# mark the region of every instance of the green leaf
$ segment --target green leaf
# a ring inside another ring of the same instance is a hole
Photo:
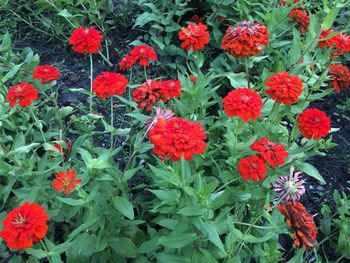
[[[47,257],[47,253],[43,250],[41,249],[37,249],[29,248],[25,250],[26,252],[27,253],[39,259],[41,259]]]
[[[109,244],[112,249],[115,253],[125,257],[128,258],[136,258],[137,256],[138,250],[136,246],[130,239],[125,238],[121,238],[115,237],[117,238],[111,238],[109,242]]]
[[[31,143],[31,144],[19,147],[14,150],[9,152],[8,155],[9,156],[19,154],[24,154],[29,152],[35,147],[41,144],[39,143]]]
[[[342,8],[336,5],[332,8],[323,21],[321,25],[321,28],[324,29],[330,29],[335,20],[341,9]]]
[[[67,9],[62,9],[64,10],[59,11],[57,15],[59,16],[66,17],[67,18],[72,16],[73,15],[69,13]]]
[[[191,263],[191,259],[190,258],[178,255],[173,255],[164,253],[160,253],[156,255],[157,261],[159,263]]]
[[[305,249],[303,248],[301,249],[299,249],[292,259],[291,259],[286,263],[300,263],[304,262],[303,259],[303,255],[305,251]]]
[[[134,215],[133,206],[125,197],[117,196],[112,199],[112,200],[114,207],[122,214],[126,217],[132,220],[134,219]]]
[[[2,83],[4,83],[9,80],[13,78],[18,72],[21,67],[24,63],[23,61],[23,63],[13,66],[9,72],[2,78]]]
[[[148,23],[152,21],[159,21],[159,19],[157,15],[151,13],[145,12],[137,17],[133,28],[138,27],[136,26],[142,27]]]
[[[207,210],[203,208],[199,208],[198,206],[188,206],[181,209],[176,213],[179,214],[187,216],[199,216],[204,214]]]
[[[297,168],[301,170],[312,177],[313,177],[319,181],[323,184],[325,184],[326,183],[324,179],[321,175],[317,169],[317,168],[312,165],[308,163],[302,163],[298,161],[295,164]]]
[[[64,198],[56,196],[57,199],[62,202],[69,205],[74,206],[81,206],[86,203],[85,202],[85,201],[81,199]]]
[[[159,238],[159,244],[169,248],[174,248],[176,249],[184,247],[190,244],[198,238],[196,234],[192,233],[190,234],[178,234],[171,236],[164,236]]]

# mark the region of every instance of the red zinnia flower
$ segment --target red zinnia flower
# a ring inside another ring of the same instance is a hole
[[[72,49],[76,52],[81,54],[88,53],[97,53],[99,50],[101,46],[101,42],[103,38],[100,32],[97,30],[93,28],[85,28],[81,27],[76,29],[72,32],[72,34],[69,40],[69,44],[72,45]]]
[[[325,40],[321,40],[318,42],[318,46],[321,48],[328,48],[333,47],[331,46],[335,44],[335,36],[332,36],[332,37]],[[333,30],[322,30],[320,35],[320,39],[322,39],[327,38],[329,34],[333,33]]]
[[[248,88],[239,88],[236,90],[234,90],[228,93],[228,95],[223,99],[223,103],[224,111],[227,115],[232,117],[237,116],[241,118],[245,122],[251,120],[255,120],[260,117],[263,104],[262,99],[258,93]]]
[[[350,36],[345,34],[341,34],[339,33],[326,40],[320,40],[317,45],[321,48],[331,48],[332,46],[336,49],[332,52],[333,57],[337,57],[341,55],[345,52],[350,52]],[[320,35],[320,39],[324,39],[324,38],[328,37],[329,34],[333,33],[333,30],[322,30],[321,34]]]
[[[297,121],[299,125],[298,126],[299,130],[304,137],[308,139],[313,139],[317,140],[321,138],[326,136],[330,130],[331,126],[330,118],[323,112],[315,108],[309,108],[302,112],[298,118]]]
[[[70,195],[71,191],[71,189],[75,189],[77,184],[80,184],[82,181],[82,179],[76,179],[76,170],[66,170],[66,172],[60,171],[58,173],[56,176],[56,177],[52,184],[56,191],[61,192],[65,189],[65,193],[67,196]]]
[[[183,48],[187,51],[191,49],[194,50],[199,50],[203,48],[210,42],[209,33],[207,30],[207,26],[199,21],[198,25],[191,23],[185,28],[182,28],[180,32],[178,34],[180,40],[182,41],[181,46]]]
[[[251,21],[245,21],[237,23],[235,26],[229,26],[223,38],[221,48],[233,56],[239,58],[244,58],[259,55],[264,47],[264,46],[268,45],[269,41],[268,30],[263,24],[250,22]]]
[[[129,55],[125,56],[127,57],[122,58],[122,59],[119,64],[119,68],[122,70],[126,70],[126,69],[131,67],[136,63],[137,59],[136,57],[133,57]]]
[[[22,82],[12,87],[11,86],[7,94],[7,98],[10,107],[14,107],[18,99],[18,101],[20,106],[23,108],[31,105],[33,101],[37,100],[39,90],[34,87],[33,85],[26,82]]]
[[[262,138],[261,140],[258,140],[253,143],[250,147],[253,151],[258,151],[263,159],[268,162],[270,166],[275,167],[281,165],[285,163],[284,159],[288,157],[288,153],[285,148],[284,145],[280,144],[274,143],[270,140],[266,138]]]
[[[181,94],[183,91],[181,88],[181,83],[179,79],[177,80],[168,80],[161,82],[163,83],[162,92],[163,96],[164,96],[168,99],[176,98],[177,97],[181,96]]]
[[[25,202],[24,204],[14,209],[7,214],[2,224],[4,228],[0,232],[0,237],[3,238],[7,245],[10,249],[17,250],[29,248],[33,246],[33,243],[39,242],[45,235],[48,229],[48,225],[45,223],[49,220],[49,216],[46,213],[44,208],[38,204],[34,203]]]
[[[119,64],[120,69],[123,70],[133,66],[140,59],[139,64],[142,66],[149,66],[149,60],[157,61],[157,55],[153,48],[145,45],[135,46],[131,51],[130,54],[123,58],[122,59]]]
[[[292,9],[289,14],[289,18],[297,23],[299,27],[300,32],[305,33],[308,29],[310,21],[310,19],[306,11],[302,9]]]
[[[337,53],[341,54],[340,55],[345,52],[350,52],[350,36],[345,34],[339,34],[335,36],[335,46],[337,50]]]
[[[60,73],[57,68],[49,65],[41,65],[43,66],[38,66],[34,69],[33,76],[32,74],[33,79],[36,79],[41,81],[41,84],[45,84],[50,81],[55,80],[59,80],[60,76]]]
[[[246,181],[248,181],[251,177],[256,183],[256,181],[263,180],[267,171],[266,165],[263,159],[258,156],[249,156],[244,158],[240,159],[238,167],[238,170],[241,176]]]
[[[125,88],[128,84],[128,79],[121,74],[112,72],[104,72],[95,78],[92,85],[93,89],[93,91],[97,94],[95,95],[104,99],[109,95],[110,96],[114,96],[115,94],[120,95],[124,94]]]
[[[206,145],[205,141],[206,136],[203,129],[201,123],[191,122],[181,118],[172,118],[168,120],[162,119],[164,118],[159,118],[155,126],[150,130],[149,135],[150,141],[154,146],[153,152],[160,157],[165,159],[170,158],[174,161],[178,161],[182,157],[186,160],[190,160],[194,154],[200,154],[204,152]]]
[[[57,151],[63,156],[67,155],[66,154],[65,149],[70,150],[71,148],[71,143],[70,141],[66,141],[65,144],[66,144],[65,148],[58,144],[54,144],[53,146],[58,150],[56,151],[57,150],[52,150],[52,152],[57,152]]]
[[[273,99],[279,103],[287,104],[291,104],[298,101],[298,97],[302,94],[303,83],[298,76],[292,76],[285,72],[281,72],[269,77],[265,83],[268,88],[265,92]]]
[[[312,249],[316,245],[317,229],[314,222],[313,218],[307,211],[303,204],[299,202],[287,202],[278,206],[278,209],[285,218],[287,225],[292,228],[293,232],[294,239],[294,243],[296,247],[304,247],[307,249]]]
[[[157,103],[159,100],[163,100],[165,103],[167,100],[163,95],[162,91],[163,87],[163,83],[161,81],[149,80],[148,81],[135,89],[132,94],[134,102],[138,103],[138,108],[143,109],[145,106],[147,111],[151,110],[153,105]]]
[[[329,74],[332,76],[333,80],[331,84],[335,91],[335,92],[339,92],[346,89],[350,86],[350,72],[348,68],[342,64],[332,64],[329,69]]]

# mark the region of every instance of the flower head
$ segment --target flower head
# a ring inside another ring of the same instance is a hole
[[[270,166],[275,167],[281,165],[285,163],[284,159],[288,157],[288,153],[285,148],[284,145],[280,144],[274,143],[270,140],[266,138],[262,138],[261,140],[258,140],[253,143],[250,148],[255,151],[259,152],[259,153],[264,160],[267,161]]]
[[[258,93],[248,88],[239,88],[228,93],[228,94],[223,100],[224,111],[227,115],[232,117],[237,116],[241,118],[245,122],[252,120],[255,120],[260,117],[263,104],[262,99]]]
[[[181,83],[179,79],[177,80],[167,80],[162,82],[163,87],[162,88],[162,94],[168,99],[177,98],[175,97],[180,97],[183,90],[181,88]]]
[[[81,54],[88,53],[86,54],[96,53],[98,52],[101,46],[101,42],[103,38],[100,32],[97,30],[93,28],[87,28],[79,27],[73,31],[69,39],[69,44],[72,45],[72,49],[76,52]]]
[[[135,57],[130,56],[132,55],[128,55],[124,57],[120,60],[119,67],[121,70],[125,70],[131,67],[137,62],[137,58]]]
[[[60,76],[60,73],[57,68],[49,65],[41,65],[43,66],[39,66],[35,67],[32,77],[34,78],[32,79],[36,79],[41,81],[41,84],[45,84],[50,81],[55,80],[59,80]]]
[[[76,170],[66,170],[65,172],[61,171],[58,172],[55,179],[52,183],[52,185],[55,189],[56,191],[60,192],[65,191],[66,196],[70,195],[71,191],[71,189],[75,189],[77,184],[80,184],[82,181],[82,179],[76,179]]]
[[[303,204],[299,202],[287,202],[278,206],[278,209],[285,218],[287,225],[292,228],[293,232],[294,239],[294,243],[296,247],[304,247],[307,249],[312,249],[316,245],[317,229],[314,222],[313,218],[307,211]]]
[[[293,21],[296,22],[299,27],[300,32],[303,33],[307,32],[309,26],[310,20],[310,18],[305,10],[297,8],[296,9],[292,9],[289,14],[289,18]]]
[[[350,86],[350,72],[348,68],[342,64],[332,64],[329,69],[329,70],[328,74],[332,76],[332,79],[331,86],[334,88],[335,92],[339,92],[346,89]]]
[[[189,24],[186,28],[182,28],[180,32],[178,34],[180,40],[182,41],[181,46],[183,48],[187,51],[191,49],[194,50],[199,50],[203,48],[210,42],[209,33],[207,30],[207,26],[200,22],[198,24],[192,23]]]
[[[298,125],[299,130],[304,137],[308,139],[313,139],[317,140],[321,138],[326,136],[330,130],[331,126],[330,118],[322,111],[319,110],[315,108],[309,108],[302,112],[297,119]]]
[[[55,144],[53,145],[56,150],[52,150],[52,152],[54,152],[55,154],[55,152],[59,153],[63,156],[67,155],[66,154],[66,150],[70,150],[72,145],[70,141],[69,140],[65,142],[65,146],[63,147],[59,144]]]
[[[126,77],[119,73],[109,72],[104,72],[95,78],[92,85],[93,91],[97,94],[95,95],[104,99],[109,95],[110,96],[114,96],[115,94],[120,95],[124,94],[125,89],[128,84],[128,81]]]
[[[154,146],[153,152],[161,158],[165,159],[170,158],[174,161],[178,161],[182,157],[186,160],[190,160],[194,154],[200,154],[204,152],[206,145],[205,141],[206,136],[201,123],[191,122],[178,117],[167,120],[159,118],[155,126],[150,130],[149,135],[150,141]]]
[[[49,216],[46,213],[44,208],[38,204],[34,203],[25,202],[24,204],[14,209],[7,214],[3,222],[2,221],[3,228],[0,232],[0,237],[3,238],[7,245],[10,249],[17,250],[29,248],[33,246],[33,243],[37,243],[45,236],[49,226],[45,223],[49,220]]]
[[[329,38],[328,35],[334,32],[332,31],[334,30],[322,30],[320,34],[320,39],[318,43],[318,46],[321,48],[328,48],[333,47],[331,46],[335,44],[335,35]],[[321,40],[324,39],[326,40]]]
[[[238,169],[239,172],[241,176],[246,181],[247,181],[251,178],[256,182],[260,180],[263,180],[267,171],[266,165],[263,159],[258,156],[249,156],[239,160]]]
[[[298,101],[299,96],[302,94],[303,84],[298,76],[292,76],[285,72],[281,72],[269,77],[265,83],[268,88],[266,92],[272,99],[279,103],[287,104],[291,104]]]
[[[138,103],[138,107],[141,109],[146,108],[147,112],[151,110],[153,105],[157,103],[158,103],[159,100],[167,101],[167,100],[163,95],[162,90],[163,86],[161,81],[149,80],[147,82],[136,88],[135,89],[132,94],[134,102]]]
[[[32,105],[32,101],[38,100],[37,99],[39,90],[34,87],[33,85],[26,82],[22,82],[12,87],[11,86],[7,94],[7,98],[10,107],[14,107],[17,101],[19,102],[20,107],[24,108],[24,107]]]
[[[283,198],[286,201],[299,201],[300,197],[305,193],[305,189],[304,185],[305,181],[300,178],[299,175],[303,172],[298,172],[294,173],[294,168],[295,167],[291,166],[289,175],[279,177],[273,186],[273,190],[277,193],[278,193],[278,197],[279,199]]]
[[[131,59],[135,61],[139,60],[139,64],[142,66],[149,66],[149,60],[156,61],[157,59],[157,55],[153,48],[145,45],[141,45],[135,47],[131,50],[130,55],[133,59]]]
[[[292,0],[294,1],[290,0],[281,0],[280,3],[280,5],[285,5],[289,6],[291,4],[296,4],[300,2],[302,5],[303,1],[299,0]]]
[[[268,29],[264,25],[259,23],[255,23],[248,21],[244,21],[236,24],[236,25],[228,27],[225,34],[223,38],[221,48],[233,56],[239,58],[244,58],[259,55],[264,47],[268,45],[269,41]]]
[[[333,47],[335,49],[332,53],[333,57],[337,57],[341,55],[345,52],[350,52],[350,36],[345,34],[338,33],[334,35],[331,37],[329,37],[330,34],[335,32],[332,30],[322,30],[320,37],[321,40],[318,43],[319,48],[326,48],[328,49]],[[321,39],[326,39],[324,40]]]
[[[151,118],[146,121],[147,130],[149,130],[157,123],[158,119],[162,119],[161,118],[167,121],[173,118],[175,114],[171,109],[165,109],[167,108],[162,109],[161,107],[156,107],[156,109],[155,114],[150,117]]]

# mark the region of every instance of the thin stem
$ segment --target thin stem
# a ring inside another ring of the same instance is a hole
[[[49,252],[45,244],[41,239],[40,241],[41,245],[44,251],[45,251],[47,256],[47,261],[48,259],[49,263],[52,263],[51,257],[49,256]]]
[[[111,120],[110,118],[111,122],[110,124],[113,128],[114,126],[114,117],[113,102],[113,95],[111,98],[110,106],[110,110]],[[110,148],[112,151],[113,147],[113,130],[111,130],[110,144]]]
[[[111,67],[113,66],[113,65],[107,57],[99,50],[99,54],[106,63]],[[107,49],[107,54],[108,52],[108,47]],[[107,48],[107,45],[106,46]]]
[[[144,72],[146,83],[148,79],[147,74],[146,66],[144,66]]]
[[[33,110],[32,107],[29,107],[32,114],[34,120],[39,129],[43,139],[46,144],[46,142],[45,135],[42,128],[42,125],[38,120],[35,115]]]
[[[93,93],[92,85],[93,81],[93,62],[92,55],[90,52],[90,100],[89,111],[91,115],[92,111],[92,107]]]
[[[245,58],[245,64],[246,76],[248,88],[250,88],[250,82],[249,77],[250,79],[248,64],[248,60],[249,59]]]
[[[240,179],[241,178],[236,178],[226,183],[217,189],[214,193],[216,193],[220,191],[226,187],[227,186],[236,181]]]

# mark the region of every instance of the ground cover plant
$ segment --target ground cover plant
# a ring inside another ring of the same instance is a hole
[[[221,0],[91,1],[37,0],[30,4],[26,1],[1,1],[0,50],[0,184],[0,258],[2,262],[273,262],[350,262],[349,142],[348,104],[350,41],[349,24],[350,20],[349,1],[313,1]]]

